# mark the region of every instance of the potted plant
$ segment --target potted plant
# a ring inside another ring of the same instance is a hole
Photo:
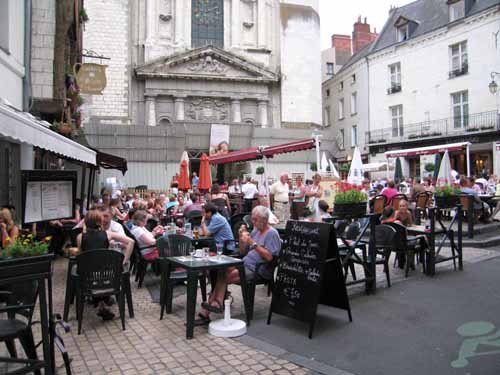
[[[367,194],[356,189],[347,187],[347,190],[337,193],[335,197],[333,210],[335,215],[338,216],[357,217],[365,215],[367,211],[367,204],[368,198]]]
[[[312,162],[310,165],[310,167],[311,171],[316,172],[317,172],[317,164],[316,162]]]
[[[86,8],[81,8],[79,14],[81,23],[85,23],[89,21],[89,18],[85,9]]]
[[[262,166],[260,166],[256,168],[256,174],[259,175],[263,175],[264,173],[264,167]]]
[[[73,124],[72,124],[68,122],[61,122],[55,121],[52,126],[52,129],[57,132],[63,135],[68,137],[73,133],[74,129]]]
[[[435,201],[436,206],[440,208],[451,208],[456,206],[459,202],[459,198],[460,190],[450,185],[440,187],[436,187],[434,195]]]
[[[426,172],[430,173],[434,172],[435,168],[435,164],[432,163],[428,163],[424,165],[426,166],[424,167]]]
[[[31,234],[23,234],[13,243],[9,245],[0,252],[0,278],[12,278],[39,273],[51,273],[51,262],[53,259],[53,254],[48,254],[48,244],[51,237],[46,237],[41,241],[36,241]]]

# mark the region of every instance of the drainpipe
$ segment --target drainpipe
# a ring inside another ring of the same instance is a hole
[[[367,68],[367,80],[368,84],[367,91],[368,109],[367,122],[367,131],[370,132],[371,132],[370,125],[370,75],[369,64],[369,60],[368,56],[365,57]],[[365,143],[366,141],[366,132],[365,134]],[[368,150],[370,146],[368,144]],[[370,161],[370,157],[368,160]]]
[[[32,13],[32,0],[25,0],[24,17],[24,29],[25,33],[24,38],[24,60],[25,72],[23,80],[23,110],[28,112],[31,108],[32,104],[31,99],[31,46]]]

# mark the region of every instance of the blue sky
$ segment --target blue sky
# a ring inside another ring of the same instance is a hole
[[[367,18],[372,27],[376,27],[377,31],[381,30],[388,16],[388,13],[391,5],[399,6],[413,2],[409,0],[319,0],[320,6],[321,30],[321,48],[324,49],[330,47],[330,36],[333,34],[351,34],[353,25],[359,15]]]

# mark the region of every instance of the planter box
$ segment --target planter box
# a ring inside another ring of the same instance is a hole
[[[47,254],[45,255],[19,258],[1,259],[0,262],[0,280],[5,279],[19,277],[36,274],[45,273],[51,273],[51,264],[54,258],[54,254]]]
[[[441,208],[453,208],[457,205],[459,204],[460,199],[458,195],[455,195],[451,196],[435,196],[434,198],[436,207]]]
[[[335,215],[341,217],[360,217],[366,215],[367,211],[367,205],[366,201],[361,203],[334,204],[333,211]]]

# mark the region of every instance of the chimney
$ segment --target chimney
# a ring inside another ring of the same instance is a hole
[[[337,51],[348,52],[351,54],[351,36],[347,35],[345,35],[333,34],[331,37],[332,47],[336,49]]]
[[[367,23],[367,18],[364,19],[364,23],[361,22],[361,16],[359,16],[357,22],[353,25],[352,42],[353,54],[357,53],[360,50],[375,40],[377,36],[376,32],[371,32],[370,24]]]

